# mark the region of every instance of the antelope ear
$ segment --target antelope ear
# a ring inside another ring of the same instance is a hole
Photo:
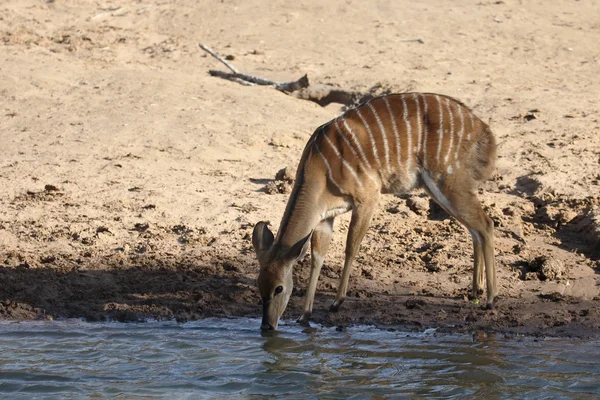
[[[286,254],[286,259],[291,261],[294,260],[298,260],[304,257],[308,250],[313,232],[312,230],[307,236],[296,243],[290,249]]]
[[[253,232],[252,240],[253,246],[256,252],[262,252],[268,250],[271,246],[274,240],[274,236],[267,226],[265,222],[261,221],[255,225]]]

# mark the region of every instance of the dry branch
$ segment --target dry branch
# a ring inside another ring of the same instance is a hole
[[[212,50],[200,42],[199,47],[224,64],[231,72],[226,72],[218,70],[209,70],[209,75],[232,81],[248,86],[258,85],[271,86],[278,90],[297,98],[314,102],[322,106],[326,106],[332,103],[337,103],[350,107],[360,103],[371,99],[377,95],[388,93],[390,91],[381,91],[380,85],[376,85],[365,92],[345,89],[330,85],[317,84],[310,85],[307,75],[305,75],[296,81],[280,83],[271,80],[242,73],[231,64]],[[415,41],[423,44],[422,39],[404,39],[401,41]]]
[[[271,80],[242,73],[236,68],[209,48],[200,42],[198,46],[225,65],[233,73],[229,73],[215,70],[209,70],[210,76],[216,76],[225,79],[234,81],[247,86],[255,85],[272,86],[281,91],[286,93],[290,93],[300,89],[308,87],[309,83],[307,75],[305,75],[296,81],[279,83]]]

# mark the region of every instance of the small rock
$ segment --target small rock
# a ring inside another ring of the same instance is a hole
[[[555,302],[559,302],[565,300],[565,296],[558,292],[553,292],[551,293],[543,294],[543,293],[538,295],[541,299]]]
[[[96,233],[111,233],[109,229],[107,227],[101,226],[96,229]]]
[[[292,185],[288,182],[284,181],[271,181],[266,185],[264,189],[267,194],[284,194],[291,193],[292,189]]]
[[[374,279],[373,272],[372,270],[367,270],[369,269],[362,268],[361,273],[361,275],[370,280],[372,280]]]
[[[566,269],[564,265],[561,261],[554,259],[547,259],[543,264],[540,269],[538,273],[540,280],[558,280],[566,277]]]
[[[388,206],[386,209],[387,212],[393,214],[398,214],[400,211],[399,206],[396,204],[395,204]]]
[[[278,171],[275,176],[275,179],[279,181],[285,181],[289,183],[293,183],[295,179],[296,172],[295,168],[289,167],[285,167]]]
[[[239,272],[239,268],[230,262],[227,261],[222,264],[222,266],[223,270],[228,271],[235,272]]]
[[[528,281],[533,280],[538,280],[538,274],[535,272],[528,272],[524,274],[524,280]]]
[[[528,262],[529,266],[529,271],[527,275],[532,272],[537,273],[538,278],[541,280],[558,280],[566,277],[566,273],[567,273],[565,265],[559,260],[542,255],[534,258]]]
[[[57,192],[61,190],[57,187],[57,186],[49,184],[46,184],[44,188],[46,192]]]
[[[419,197],[411,197],[406,200],[406,204],[409,209],[418,215],[427,215],[429,208],[429,203],[427,199]]]
[[[149,224],[147,223],[136,223],[134,226],[134,230],[138,231],[139,232],[146,232],[149,228]]]
[[[405,305],[407,309],[420,309],[427,304],[426,303],[424,300],[418,299],[408,299],[407,301],[406,299]]]

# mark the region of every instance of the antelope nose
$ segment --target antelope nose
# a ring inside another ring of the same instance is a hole
[[[274,330],[274,327],[270,324],[266,323],[262,323],[261,326],[261,330],[264,331]]]

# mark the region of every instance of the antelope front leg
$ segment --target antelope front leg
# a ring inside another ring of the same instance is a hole
[[[472,291],[470,297],[469,295],[470,300],[477,299],[482,292],[484,282],[483,278],[484,266],[484,259],[482,243],[482,238],[476,231],[472,230],[470,231],[473,242],[474,254],[473,276],[472,287]]]
[[[497,294],[496,272],[495,265],[493,239],[493,223],[489,216],[485,214],[478,201],[477,203],[478,209],[474,205],[472,208],[478,215],[478,228],[474,229],[475,233],[473,237],[474,244],[476,249],[475,254],[475,259],[478,263],[477,272],[474,272],[473,290],[473,294],[476,293],[475,289],[477,286],[477,293],[483,285],[483,265],[485,262],[485,267],[487,290],[487,302],[486,307],[491,310],[494,305],[494,301]],[[477,253],[477,247],[479,247],[479,256]]]
[[[330,218],[319,223],[315,229],[311,241],[311,273],[309,283],[307,290],[303,314],[297,321],[298,323],[305,324],[309,322],[312,312],[317,283],[323,263],[325,255],[328,249],[333,232],[333,225],[334,219]]]
[[[356,204],[353,210],[347,238],[344,266],[339,286],[335,300],[330,307],[330,311],[337,312],[345,299],[351,270],[353,261],[371,221],[372,215],[378,199],[378,196],[369,203]]]
[[[488,217],[488,226],[491,226],[485,236],[484,235],[483,252],[485,261],[487,290],[487,308],[491,310],[494,306],[494,301],[497,294],[497,290],[496,275],[494,255],[493,238],[493,232],[492,230],[493,224]]]

